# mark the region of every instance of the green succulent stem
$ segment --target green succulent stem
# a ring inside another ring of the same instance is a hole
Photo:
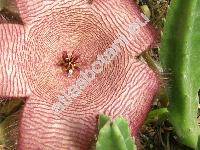
[[[100,115],[99,117],[99,121],[98,126],[99,132],[98,139],[96,145],[96,150],[136,150],[136,146],[133,137],[131,136],[131,132],[128,125],[128,122],[124,119],[120,117],[113,121],[107,116],[103,115]]]
[[[171,74],[169,85],[167,91],[170,99],[169,114],[170,119],[178,134],[183,143],[193,148],[196,148],[198,139],[198,136],[200,132],[197,121],[197,115],[199,99],[198,95],[198,91],[200,87],[200,66],[199,68],[200,60],[200,33],[199,29],[200,25],[200,17],[199,13],[200,5],[200,0],[172,0],[167,16],[162,41],[160,53],[161,55],[161,60],[163,68],[168,70]]]

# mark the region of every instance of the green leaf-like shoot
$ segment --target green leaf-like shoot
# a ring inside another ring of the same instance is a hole
[[[117,118],[113,123],[107,116],[101,115],[99,118],[99,131],[98,140],[96,144],[96,150],[136,150],[136,146],[132,137],[131,134],[128,124],[126,120],[122,118]]]

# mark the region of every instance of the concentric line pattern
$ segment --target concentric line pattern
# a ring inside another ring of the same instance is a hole
[[[22,35],[24,34],[24,28],[21,26],[16,25],[12,24],[3,24],[1,25],[0,26],[0,54],[1,52],[0,59],[0,95],[2,96],[15,97],[23,97],[28,96],[29,92],[29,87],[26,81],[26,79],[23,71],[22,70],[23,66],[22,64],[24,61],[22,55],[18,52],[21,46],[21,45],[24,41],[24,39]]]
[[[144,27],[139,28],[135,34],[128,31],[128,26],[138,18],[143,21],[140,12],[134,3],[128,0],[97,0],[89,4],[88,1],[76,0],[35,1],[23,0],[17,1],[20,13],[24,23],[24,26],[15,25],[11,27],[0,26],[4,39],[2,51],[4,51],[0,61],[3,63],[0,75],[5,76],[3,81],[8,78],[14,86],[2,85],[0,93],[10,95],[9,93],[18,94],[18,89],[20,89],[16,83],[19,80],[26,85],[21,88],[28,97],[21,117],[19,142],[18,149],[40,149],[44,150],[57,149],[87,150],[94,141],[97,130],[96,124],[98,115],[103,113],[114,118],[120,115],[128,119],[134,135],[136,135],[138,129],[144,120],[149,109],[153,98],[158,88],[159,81],[157,75],[150,69],[146,63],[139,61],[136,57],[153,45],[156,40],[156,33],[149,24]],[[121,51],[119,55],[109,64],[105,66],[103,72],[97,76],[77,98],[73,99],[61,114],[56,114],[52,109],[52,104],[57,101],[59,96],[64,95],[70,85],[73,85],[78,77],[67,78],[65,73],[56,65],[62,56],[63,51],[80,55],[82,65],[80,70],[90,69],[91,64],[97,59],[97,55],[101,54],[112,45],[114,40],[121,34],[130,42],[125,45],[119,45]],[[6,56],[14,51],[16,56],[11,59],[13,62],[19,61],[16,66],[16,75],[5,74],[8,70],[6,66],[8,60]],[[10,34],[11,38],[6,37],[10,28],[14,34]],[[6,45],[10,45],[11,49],[5,51]],[[20,35],[15,38],[15,34]],[[20,29],[20,31],[14,29]]]

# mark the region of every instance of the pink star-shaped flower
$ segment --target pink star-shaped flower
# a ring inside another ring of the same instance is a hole
[[[157,91],[159,84],[159,80],[156,74],[150,69],[146,63],[136,57],[143,52],[149,49],[156,40],[157,36],[154,30],[149,23],[142,26],[138,26],[136,30],[129,30],[132,23],[140,21],[144,23],[145,21],[136,5],[130,0],[96,0],[92,1],[88,0],[39,0],[35,1],[27,0],[17,0],[17,5],[19,9],[24,25],[14,24],[0,24],[0,92],[0,96],[11,97],[26,97],[26,103],[24,107],[20,122],[20,135],[18,144],[18,148],[22,150],[47,149],[66,149],[88,149],[94,141],[97,130],[97,118],[99,114],[105,114],[114,118],[118,116],[124,116],[129,122],[133,135],[136,135],[138,129],[143,122],[152,102],[153,97]],[[115,58],[108,63],[104,64],[102,72],[95,74],[95,78],[75,97],[69,100],[66,94],[70,87],[75,84],[82,73],[91,68],[92,64],[110,48],[119,37],[123,37],[124,41],[117,45],[120,51]],[[65,50],[69,55],[74,54],[79,57],[80,69],[69,77],[58,64],[62,57]],[[65,103],[58,114],[52,107],[60,101],[60,96]]]

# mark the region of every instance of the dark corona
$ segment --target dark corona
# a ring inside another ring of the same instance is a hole
[[[78,63],[79,56],[75,56],[72,52],[72,54],[70,57],[67,53],[67,51],[64,51],[62,55],[62,60],[58,63],[58,67],[59,65],[65,73],[66,73],[68,77],[71,77],[74,73],[76,71],[80,69],[79,66],[79,61]]]

